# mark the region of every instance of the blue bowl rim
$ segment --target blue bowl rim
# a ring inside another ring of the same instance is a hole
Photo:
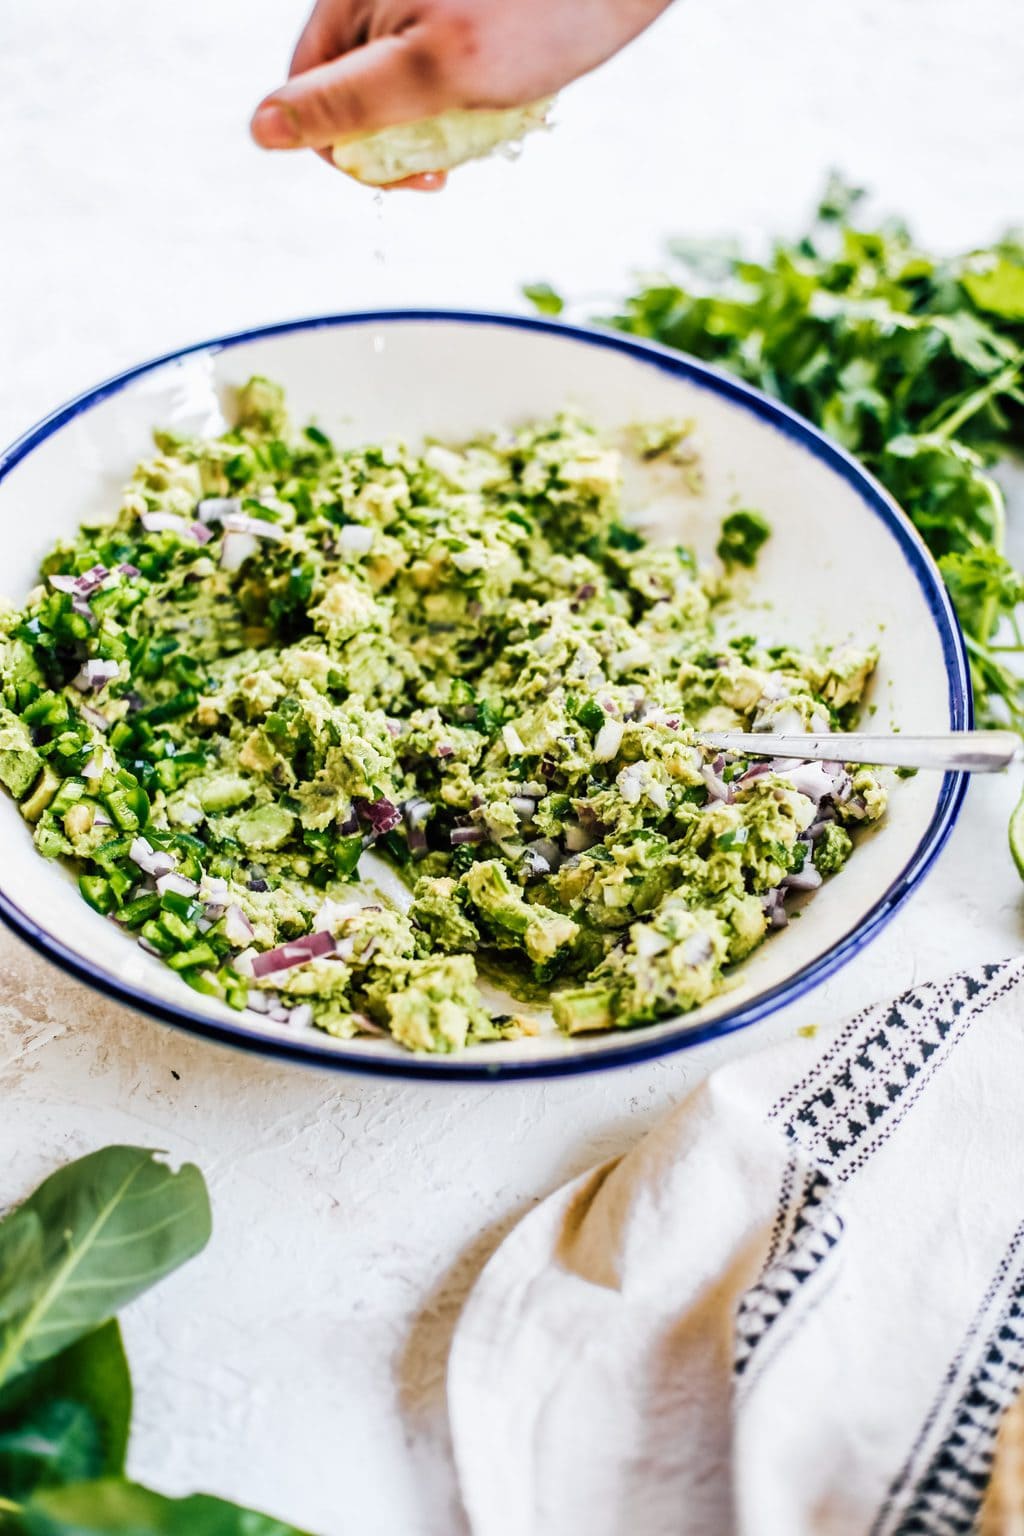
[[[319,1068],[431,1082],[503,1081],[564,1076],[632,1065],[742,1030],[810,992],[861,951],[890,920],[931,867],[951,833],[966,793],[967,775],[947,773],[942,782],[935,812],[908,865],[869,911],[831,950],[745,1005],[700,1025],[687,1027],[684,1019],[675,1033],[654,1039],[643,1028],[612,1038],[615,1042],[580,1055],[541,1061],[485,1062],[415,1055],[375,1060],[306,1038],[293,1041],[268,1038],[238,1022],[216,1022],[183,1006],[166,1003],[88,963],[34,921],[0,888],[0,919],[40,954],[96,990],[129,1007],[218,1043]],[[609,330],[542,317],[490,311],[401,308],[392,310],[341,312],[267,324],[196,342],[131,367],[80,393],[32,426],[0,454],[0,484],[22,459],[71,421],[150,372],[199,354],[212,355],[253,342],[306,330],[416,322],[513,328],[619,352],[729,399],[780,432],[838,473],[890,530],[918,582],[940,634],[948,681],[951,730],[969,729],[974,721],[969,666],[960,625],[936,564],[909,519],[883,486],[849,453],[790,408],[722,370],[657,343]]]

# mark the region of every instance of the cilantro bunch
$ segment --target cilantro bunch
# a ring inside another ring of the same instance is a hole
[[[856,218],[863,193],[832,177],[809,232],[793,242],[777,242],[764,261],[749,260],[730,242],[672,242],[672,274],[643,282],[603,323],[665,344],[731,370],[805,415],[861,459],[905,508],[937,559],[961,620],[970,657],[979,724],[1008,723],[1024,734],[1024,681],[1012,658],[1024,650],[1019,619],[1024,577],[1005,557],[1005,499],[991,466],[1024,446],[1024,232],[967,255],[940,258],[920,248],[900,221],[863,229]],[[524,290],[542,313],[560,313],[564,300],[545,283]]]

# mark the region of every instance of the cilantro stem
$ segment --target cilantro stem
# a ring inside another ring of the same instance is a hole
[[[1007,365],[1003,370],[983,386],[969,395],[932,431],[931,435],[947,441],[955,436],[969,419],[990,401],[1009,389],[1024,369],[1024,348]]]
[[[1005,551],[1006,521],[1005,501],[1001,490],[991,476],[983,476],[983,484],[989,500],[992,517],[991,543],[999,555],[1003,555]],[[991,592],[983,605],[980,627],[982,641],[988,642],[996,628],[999,605],[998,593]]]

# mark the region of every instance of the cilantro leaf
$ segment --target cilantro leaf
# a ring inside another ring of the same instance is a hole
[[[723,520],[721,534],[717,547],[717,553],[727,567],[739,565],[749,568],[754,566],[760,550],[771,534],[771,526],[762,515],[752,510],[740,509],[730,514]]]

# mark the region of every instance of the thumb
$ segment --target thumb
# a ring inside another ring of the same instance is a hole
[[[250,129],[257,144],[270,149],[328,146],[348,136],[367,133],[399,123],[432,116],[459,103],[455,89],[446,83],[443,59],[426,29],[414,28],[400,35],[382,38],[296,76],[266,97],[255,112]]]

